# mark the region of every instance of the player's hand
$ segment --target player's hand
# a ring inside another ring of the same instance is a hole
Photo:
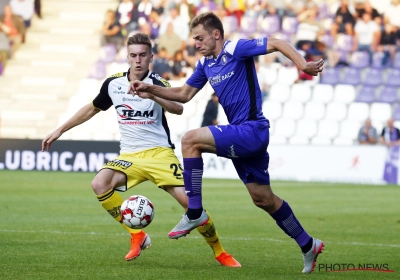
[[[53,142],[59,138],[62,134],[62,133],[58,131],[54,131],[45,137],[45,138],[42,142],[42,153],[43,151],[47,151],[49,150],[52,143]]]
[[[149,85],[141,81],[135,80],[137,81],[132,82],[131,86],[130,91],[134,97],[136,95],[142,98],[153,98],[154,96],[148,92],[147,93]]]
[[[318,74],[318,73],[322,72],[324,63],[324,61],[325,60],[321,59],[317,61],[315,61],[307,62],[306,66],[302,71],[308,74],[313,76],[317,76]]]

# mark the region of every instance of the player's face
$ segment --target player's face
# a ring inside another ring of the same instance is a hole
[[[216,40],[215,36],[217,35],[214,33],[218,31],[213,31],[210,35],[203,27],[201,24],[192,29],[193,37],[194,41],[195,39],[195,45],[196,47],[200,52],[203,56],[209,56],[211,55],[216,56],[219,54],[215,54],[216,50]]]
[[[141,44],[134,44],[128,46],[128,62],[130,65],[131,72],[139,79],[141,79],[144,74],[149,70],[149,65],[152,61],[153,60],[153,56],[151,53],[151,51],[147,45]]]

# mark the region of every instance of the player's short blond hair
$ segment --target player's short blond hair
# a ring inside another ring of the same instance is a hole
[[[151,40],[149,36],[147,34],[143,33],[137,33],[128,38],[127,44],[128,48],[130,45],[147,45],[149,50],[149,52],[151,52],[152,46]]]

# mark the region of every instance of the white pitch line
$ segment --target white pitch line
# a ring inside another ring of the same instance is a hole
[[[127,236],[127,233],[115,233],[93,232],[76,232],[54,231],[50,231],[38,230],[40,231],[32,230],[6,230],[0,229],[0,232],[9,233],[42,233],[53,234],[88,235],[104,235],[123,236]],[[357,246],[364,246],[371,247],[369,246],[382,247],[387,247],[400,248],[400,244],[388,244],[374,243],[352,242],[323,242],[329,244],[346,245]],[[242,237],[232,238],[220,236],[222,240],[243,241],[258,241],[283,242],[288,242],[292,239],[282,240],[270,238],[254,238]],[[151,234],[151,238],[167,238],[167,235],[157,235]],[[203,237],[197,236],[187,236],[187,238],[194,239],[198,239]]]

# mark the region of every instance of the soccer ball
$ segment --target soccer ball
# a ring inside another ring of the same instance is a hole
[[[154,217],[154,209],[153,205],[149,199],[143,196],[139,195],[134,195],[129,197],[122,203],[120,211],[122,220],[123,223],[130,228],[135,229],[140,229],[144,228],[150,224]]]

